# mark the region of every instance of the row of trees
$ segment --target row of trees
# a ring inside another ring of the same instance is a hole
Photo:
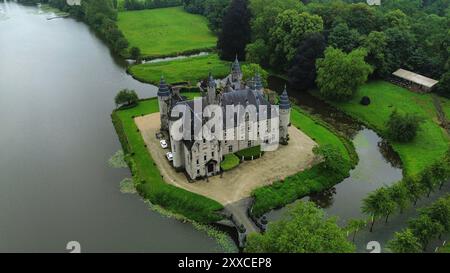
[[[441,190],[443,186],[450,178],[450,152],[448,152],[444,159],[436,162],[426,169],[422,173],[419,177],[406,177],[401,181],[389,187],[383,187],[371,193],[363,201],[362,212],[371,217],[371,224],[370,231],[372,231],[376,220],[383,217],[387,223],[389,216],[398,211],[401,213],[407,208],[412,205],[416,205],[419,199],[424,196],[429,197],[432,192],[437,189]]]
[[[430,206],[419,211],[419,216],[409,221],[408,228],[407,228],[400,232],[395,233],[394,238],[388,242],[388,246],[391,251],[398,253],[418,253],[426,249],[430,241],[439,237],[440,238],[442,234],[450,232],[450,195],[445,196],[447,197],[442,198],[435,202]]]

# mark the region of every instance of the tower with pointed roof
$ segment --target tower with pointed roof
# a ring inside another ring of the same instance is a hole
[[[262,95],[264,94],[264,90],[261,77],[259,73],[257,72],[254,79],[254,89]]]
[[[288,128],[290,124],[290,117],[291,107],[288,95],[286,85],[284,89],[284,90],[280,97],[279,108],[279,118],[280,132],[279,130],[280,143],[282,143],[287,144],[289,138],[288,129]]]
[[[157,95],[158,97],[159,109],[160,113],[161,125],[161,130],[166,131],[170,130],[169,129],[169,113],[171,98],[171,92],[168,85],[167,85],[163,76],[161,76],[161,78]]]
[[[233,85],[235,89],[241,89],[241,82],[243,78],[243,76],[240,65],[237,55],[236,54],[236,58],[232,65],[231,72],[231,80]]]
[[[207,86],[207,102],[209,105],[217,103],[216,102],[216,83],[213,77],[211,71],[209,74]]]

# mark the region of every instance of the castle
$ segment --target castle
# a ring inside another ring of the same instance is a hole
[[[220,139],[215,138],[211,140],[202,139],[197,141],[193,138],[176,140],[170,131],[171,126],[181,117],[171,117],[172,109],[176,106],[182,105],[186,110],[183,116],[191,116],[194,120],[198,115],[194,106],[196,100],[187,100],[181,96],[179,90],[168,86],[162,76],[157,94],[159,105],[161,124],[161,130],[168,133],[170,140],[170,145],[173,156],[173,166],[180,171],[185,171],[190,178],[194,180],[219,174],[221,170],[220,165],[226,155],[267,143],[288,143],[288,127],[290,123],[290,105],[286,88],[280,97],[279,106],[274,113],[261,113],[257,111],[257,124],[258,128],[264,124],[268,134],[264,134],[264,139],[256,139],[250,138],[227,140],[226,135],[244,133],[242,130],[250,130],[250,126],[246,124],[241,127],[236,124],[235,120],[229,125],[223,117],[223,131],[224,137]],[[261,106],[266,106],[271,110],[271,105],[265,97],[262,81],[258,73],[247,84],[243,80],[243,74],[237,57],[231,66],[231,73],[223,80],[219,82],[221,93],[217,83],[210,74],[205,87],[200,86],[203,96],[199,99],[203,109],[209,105],[217,105],[224,109],[228,106],[245,106],[252,105],[257,109]],[[277,120],[278,128],[271,128],[272,119]],[[202,124],[206,123],[202,120]]]

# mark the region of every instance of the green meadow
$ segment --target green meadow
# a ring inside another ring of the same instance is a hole
[[[118,13],[118,26],[129,42],[131,47],[138,47],[141,51],[143,58],[151,58],[191,53],[215,48],[217,39],[215,35],[209,30],[206,19],[200,15],[196,15],[185,12],[181,7],[166,8],[132,11],[123,11]]]
[[[162,74],[168,83],[189,82],[194,85],[200,80],[207,78],[210,71],[215,78],[222,78],[230,73],[230,63],[225,61],[220,60],[217,54],[211,54],[205,56],[193,57],[177,60],[153,63],[147,63],[133,66],[128,70],[135,78],[143,82],[158,84]]]
[[[401,113],[416,113],[425,119],[416,138],[411,143],[402,143],[391,141],[391,145],[401,158],[405,172],[410,175],[416,175],[437,160],[443,157],[449,147],[450,138],[438,124],[436,110],[433,104],[432,96],[429,94],[418,94],[384,81],[374,81],[363,85],[358,91],[356,95],[351,101],[343,103],[332,103],[337,107],[347,113],[366,124],[385,136],[387,132],[386,124],[390,115],[394,109]],[[363,96],[368,96],[371,100],[370,106],[364,106],[359,103]],[[443,105],[448,115],[450,112],[449,108],[450,102],[442,97]]]

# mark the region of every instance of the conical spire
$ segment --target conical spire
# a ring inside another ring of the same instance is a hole
[[[168,86],[165,81],[164,77],[162,74],[161,78],[157,95],[160,97],[167,96],[171,95],[170,94],[170,90]]]
[[[286,84],[283,92],[280,97],[279,108],[282,109],[290,109],[290,103],[287,91]]]
[[[236,57],[234,62],[232,66],[232,72],[238,73],[242,73],[241,72],[240,64],[238,59],[238,55],[236,53]]]
[[[208,82],[208,86],[211,87],[215,87],[216,85],[216,83],[213,77],[211,72],[209,73]]]
[[[263,87],[260,75],[258,72],[256,72],[255,77],[255,90],[259,90],[263,89]]]

